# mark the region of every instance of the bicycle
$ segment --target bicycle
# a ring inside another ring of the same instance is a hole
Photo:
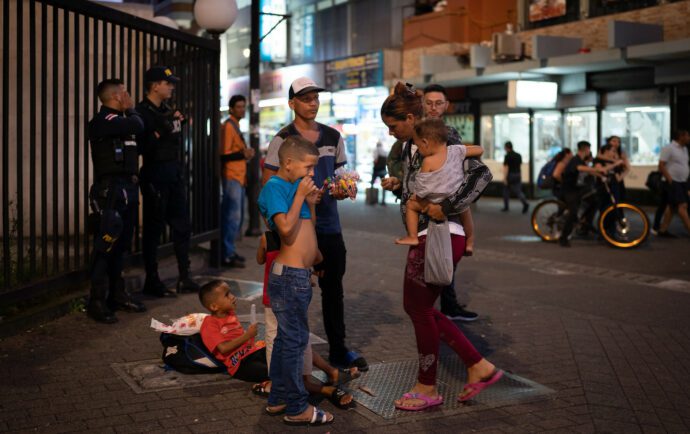
[[[613,247],[626,249],[637,247],[647,239],[650,229],[649,221],[645,213],[638,207],[630,203],[618,202],[612,193],[607,179],[603,184],[611,201],[611,205],[601,212],[597,221],[597,227],[602,239]],[[558,199],[548,199],[539,203],[535,208],[531,217],[531,223],[534,231],[544,242],[556,242],[559,238],[568,216],[569,212],[565,203]],[[590,224],[580,217],[576,222],[575,229],[586,229]],[[584,196],[595,194],[591,192]]]

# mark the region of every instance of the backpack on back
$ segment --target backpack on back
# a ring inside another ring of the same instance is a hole
[[[163,346],[162,360],[166,365],[166,369],[171,369],[186,374],[207,374],[227,372],[226,366],[215,358],[210,351],[208,351],[201,338],[200,333],[187,336],[183,336],[166,333],[161,333],[160,340]]]
[[[557,164],[555,158],[553,158],[544,165],[539,172],[537,180],[537,184],[538,188],[543,189],[549,189],[554,187],[555,181],[553,177],[553,173]]]

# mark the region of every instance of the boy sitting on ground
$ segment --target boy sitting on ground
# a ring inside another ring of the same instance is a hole
[[[310,405],[307,400],[309,395],[301,377],[304,354],[309,338],[308,309],[312,296],[312,289],[310,281],[311,269],[319,256],[315,230],[315,205],[319,198],[320,191],[313,182],[314,169],[318,161],[319,151],[313,144],[300,136],[289,136],[279,149],[279,169],[276,175],[271,177],[261,191],[258,202],[259,208],[269,227],[280,235],[281,242],[280,251],[273,264],[269,276],[268,293],[272,310],[277,319],[278,329],[274,344],[270,370],[272,385],[268,400],[267,412],[274,414],[285,411],[284,422],[289,425],[320,425],[332,423],[334,416]]]
[[[210,313],[203,321],[200,332],[202,340],[214,357],[226,365],[231,376],[240,380],[253,382],[262,381],[268,378],[265,348],[263,341],[254,342],[257,331],[257,324],[251,324],[245,332],[235,313],[236,305],[236,297],[230,292],[230,288],[224,281],[214,280],[202,286],[199,292],[199,297],[202,304]]]

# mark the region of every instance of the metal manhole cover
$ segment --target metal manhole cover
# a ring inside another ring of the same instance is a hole
[[[410,389],[414,384],[416,380],[418,362],[414,359],[370,365],[370,370],[359,379],[349,383],[347,387],[352,391],[358,404],[362,405],[385,419],[409,416],[420,416],[420,412],[407,412],[395,409],[393,402]],[[514,374],[507,372],[500,381],[477,396],[472,403],[477,404],[494,405],[534,398],[554,393],[554,391],[544,386]],[[466,374],[464,365],[458,357],[454,355],[440,357],[438,372],[438,383],[440,391],[444,397],[444,405],[424,412],[441,411],[445,414],[449,411],[453,412],[467,407],[467,405],[458,403],[456,399],[464,384]],[[372,391],[375,396],[368,395],[358,387],[363,386]],[[326,377],[321,373],[316,371],[313,375],[323,381]]]

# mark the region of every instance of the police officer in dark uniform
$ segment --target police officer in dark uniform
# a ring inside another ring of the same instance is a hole
[[[154,66],[145,72],[144,81],[146,96],[137,106],[137,110],[143,118],[145,127],[144,131],[136,136],[139,151],[143,156],[143,164],[140,174],[143,199],[143,251],[146,273],[146,278],[143,293],[158,297],[175,296],[161,281],[158,273],[157,250],[166,223],[170,226],[173,243],[178,265],[179,277],[177,284],[177,293],[198,292],[199,286],[190,277],[189,269],[190,265],[189,256],[191,226],[186,191],[186,179],[182,157],[182,126],[186,121],[184,115],[167,104],[179,79],[173,75],[171,69],[163,66]]]
[[[137,148],[134,135],[144,130],[143,120],[133,108],[134,104],[122,81],[115,79],[106,79],[97,86],[98,97],[102,103],[101,109],[88,125],[88,137],[90,144],[94,175],[94,181],[89,194],[91,209],[90,223],[94,238],[94,248],[90,270],[91,288],[87,314],[97,321],[107,323],[117,322],[113,310],[123,310],[133,312],[145,312],[145,306],[134,300],[126,290],[122,274],[124,253],[131,245],[134,223],[137,218],[139,195],[137,180],[138,162]]]

